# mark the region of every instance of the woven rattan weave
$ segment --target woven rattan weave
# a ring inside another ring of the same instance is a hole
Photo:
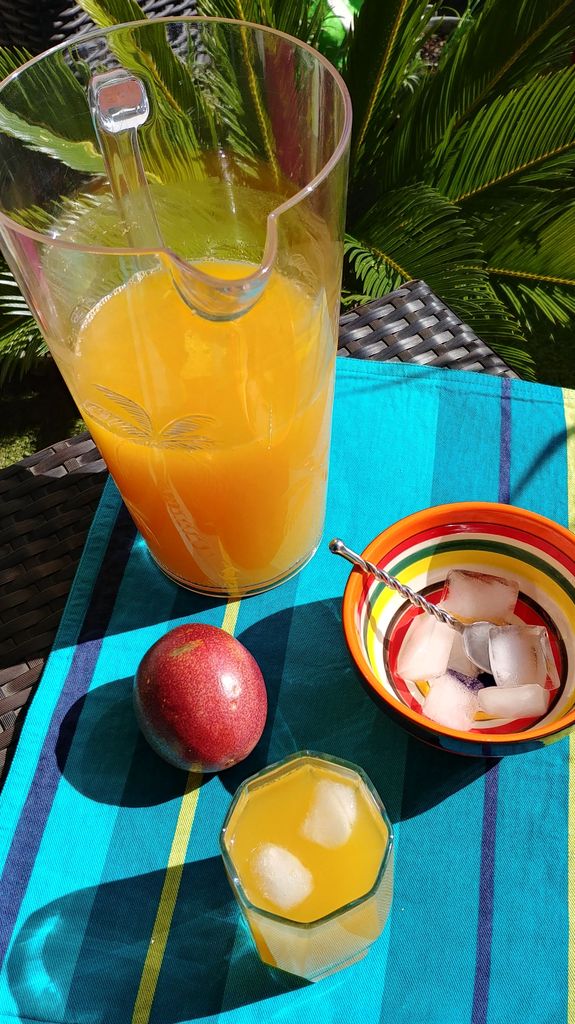
[[[77,4],[68,0],[0,0],[0,45],[13,46],[26,49],[30,54],[38,54],[70,38],[94,28],[94,22]],[[198,13],[196,0],[140,0],[140,5],[148,17],[180,17],[185,15],[192,16]]]

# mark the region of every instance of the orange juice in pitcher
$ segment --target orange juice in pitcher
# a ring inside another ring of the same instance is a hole
[[[312,302],[296,284],[274,272],[257,304],[240,319],[216,324],[192,312],[175,289],[169,273],[158,271],[138,276],[105,299],[88,317],[78,333],[78,360],[74,391],[84,418],[153,556],[171,577],[205,592],[219,591],[223,580],[230,594],[252,592],[289,576],[314,553],[322,530],[330,430],[334,345],[326,309]],[[239,275],[237,263],[213,264],[219,277]]]

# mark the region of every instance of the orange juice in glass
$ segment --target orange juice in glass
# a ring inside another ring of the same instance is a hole
[[[239,788],[222,829],[221,848],[230,884],[247,921],[259,955],[266,964],[314,981],[359,960],[382,931],[390,909],[393,883],[393,831],[375,788],[360,768],[333,757],[305,751],[292,755],[248,780]]]

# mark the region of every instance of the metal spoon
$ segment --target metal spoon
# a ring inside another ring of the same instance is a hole
[[[465,651],[472,662],[485,671],[491,672],[488,646],[489,630],[495,625],[491,622],[481,621],[465,624],[442,608],[435,605],[382,569],[367,561],[361,556],[346,546],[338,537],[329,542],[330,551],[344,558],[395,591],[414,606],[431,615],[437,620],[453,629],[461,635]]]

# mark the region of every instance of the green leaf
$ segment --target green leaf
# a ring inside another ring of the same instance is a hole
[[[519,86],[537,74],[568,67],[575,44],[575,23],[572,0],[486,0],[477,17],[465,17],[442,52],[438,68],[405,108],[393,145],[382,169],[386,185],[401,182],[424,167],[427,157],[444,136],[449,126],[459,126],[484,103],[513,87]]]
[[[88,140],[81,142],[68,139],[57,135],[45,127],[30,123],[0,104],[0,131],[27,144],[29,150],[43,153],[77,171],[89,173],[102,174],[104,170],[103,159],[93,142]]]
[[[404,80],[406,68],[412,61],[420,46],[427,22],[426,15],[437,5],[431,5],[425,0],[384,0],[365,0],[354,27],[349,47],[345,77],[351,94],[354,113],[354,123],[352,145],[352,162],[361,157],[369,148],[370,141],[386,129],[392,115],[394,95]]]
[[[49,356],[49,352],[35,320],[30,315],[28,319],[0,333],[0,387],[12,380],[24,378],[29,371]]]
[[[353,271],[353,278],[348,274],[346,285],[352,292],[354,281],[359,282],[365,295],[376,297],[394,289],[407,279],[422,278],[446,302],[489,344],[523,375],[532,376],[532,361],[525,349],[525,340],[515,313],[501,301],[493,289],[484,265],[483,249],[472,226],[466,222],[458,208],[430,186],[420,184],[388,192],[346,238],[345,248],[348,265]]]
[[[226,17],[274,28],[316,46],[333,17],[327,0],[202,0],[201,6],[202,14],[217,17]]]
[[[562,71],[536,76],[526,84],[492,100],[473,115],[458,129],[447,133],[436,149],[426,173],[427,180],[457,203],[462,203],[489,189],[529,172],[531,181],[545,178],[545,163],[575,150],[575,68],[570,67]]]
[[[492,275],[493,286],[496,293],[507,306],[515,311],[518,318],[530,335],[537,337],[547,336],[551,339],[554,335],[554,329],[572,327],[575,319],[575,290],[543,282],[508,278],[497,279],[497,275]]]
[[[25,72],[6,85],[2,94],[3,101],[0,105],[0,131],[23,142],[28,149],[45,154],[80,172],[102,174],[103,162],[96,145],[85,92],[60,53],[52,55],[49,61],[40,61],[27,68]],[[5,77],[30,59],[30,54],[23,50],[0,48],[0,78]]]

